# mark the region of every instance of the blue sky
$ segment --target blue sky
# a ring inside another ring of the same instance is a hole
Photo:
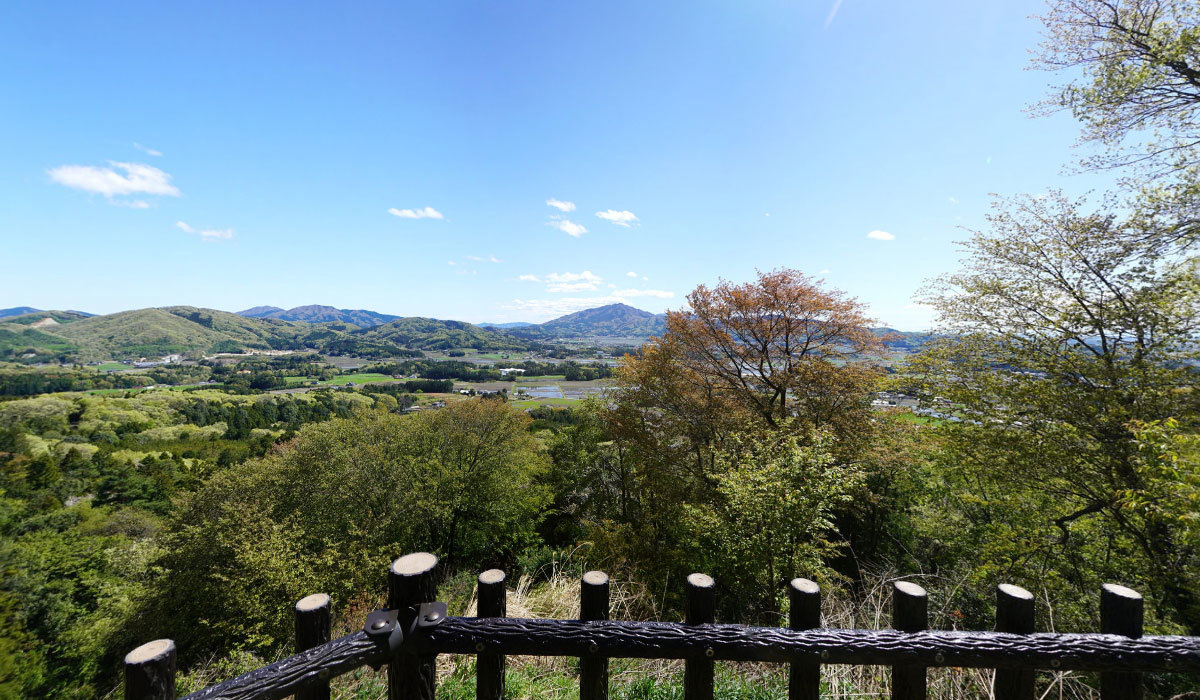
[[[955,269],[963,228],[983,227],[991,193],[1036,193],[1055,186],[1077,194],[1107,184],[1101,175],[1064,175],[1078,130],[1069,115],[1031,119],[1024,110],[1065,77],[1026,69],[1039,39],[1039,1],[898,3],[882,0],[679,2],[286,2],[55,3],[10,1],[0,5],[0,165],[1,307],[77,308],[97,313],[178,303],[232,310],[263,304],[287,307],[311,303],[473,321],[536,321],[618,300],[656,312],[684,305],[686,293],[700,283],[752,280],[756,269],[796,267],[866,302],[881,322],[904,329],[924,329],[931,319],[911,298],[924,280]]]

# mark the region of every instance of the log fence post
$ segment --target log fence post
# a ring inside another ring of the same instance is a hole
[[[389,570],[389,581],[388,608],[398,610],[400,623],[403,629],[409,629],[415,616],[415,606],[436,600],[436,575],[437,557],[431,553],[420,552],[406,555],[395,560]],[[434,654],[417,656],[409,653],[400,653],[388,663],[388,700],[434,700],[436,675]]]
[[[821,624],[821,597],[819,585],[809,579],[795,578],[790,581],[788,589],[789,601],[789,628],[793,630],[806,630],[819,628]],[[819,662],[792,662],[789,669],[789,700],[818,700],[820,693],[820,679],[821,671]]]
[[[689,625],[709,624],[715,622],[715,583],[713,578],[703,573],[691,573],[686,580],[686,610],[685,623]],[[687,659],[685,663],[684,686],[684,700],[712,700],[714,688],[714,661],[710,658],[713,652],[711,649],[705,651],[705,657]]]
[[[1101,632],[1135,638],[1140,638],[1143,633],[1143,598],[1138,592],[1126,587],[1111,583],[1102,585],[1100,610],[1101,614]],[[1144,693],[1141,673],[1116,671],[1100,673],[1100,690],[1101,700],[1142,700]]]
[[[318,646],[330,641],[331,629],[331,609],[329,596],[325,594],[313,594],[301,599],[295,606],[295,622],[296,652],[299,653]],[[329,700],[330,696],[329,680],[325,678],[315,682],[295,695],[296,700]]]
[[[484,653],[482,641],[478,649],[476,668],[476,700],[503,700],[505,688],[505,654]],[[477,581],[478,592],[477,605],[477,618],[502,618],[506,616],[506,598],[505,575],[503,571],[498,569],[490,569],[479,574]]]
[[[908,633],[928,630],[928,598],[925,590],[916,584],[904,581],[894,582],[893,601],[893,628]],[[892,669],[892,700],[925,700],[927,696],[927,680],[926,667],[918,665],[895,665]]]
[[[581,621],[604,621],[609,619],[610,614],[609,607],[610,591],[608,575],[600,571],[589,571],[583,575],[581,582]],[[580,657],[580,700],[607,700],[608,694],[609,665],[607,657]],[[594,654],[598,649],[594,643],[589,650]]]
[[[1028,591],[1012,584],[999,584],[996,591],[996,631],[1014,634],[1030,634],[1034,632],[1035,619],[1034,596]],[[993,691],[996,700],[1033,700],[1035,696],[1035,671],[1031,668],[997,669],[994,676]]]
[[[124,659],[125,687],[125,700],[175,700],[176,648],[174,642],[169,639],[159,639],[142,645],[129,652]]]

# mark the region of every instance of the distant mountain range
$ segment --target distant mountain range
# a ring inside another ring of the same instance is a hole
[[[43,310],[30,307],[16,307],[5,309],[0,309],[0,319],[26,315],[40,312]],[[55,313],[62,313],[75,314],[81,317],[88,317],[96,315],[90,313],[78,311],[56,311]]]
[[[665,317],[623,304],[612,304],[569,314],[541,324],[517,323],[475,325],[467,322],[419,317],[401,317],[365,310],[347,310],[315,305],[286,310],[275,307],[257,307],[236,313],[185,306],[140,309],[98,316],[72,311],[36,311],[0,316],[0,359],[26,362],[119,359],[191,353],[236,352],[245,348],[307,350],[330,354],[378,357],[405,357],[431,351],[472,348],[482,351],[519,350],[559,338],[621,338],[632,344],[665,331]],[[912,352],[931,337],[927,333],[905,333],[882,327],[872,331],[888,337],[887,346]],[[24,311],[30,307],[17,307],[3,312]]]
[[[258,306],[237,312],[237,315],[253,318],[265,318],[312,323],[320,323],[337,322],[353,324],[361,328],[369,328],[385,324],[400,318],[400,316],[359,309],[339,309],[330,306],[316,305],[305,305],[286,310],[275,306]]]

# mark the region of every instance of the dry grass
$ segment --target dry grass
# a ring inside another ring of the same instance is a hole
[[[579,572],[560,561],[538,576],[522,575],[507,592],[507,616],[517,618],[577,619],[579,607]],[[508,656],[507,697],[519,699],[573,700],[578,697],[578,661],[569,657]],[[613,659],[610,663],[611,696],[616,700],[681,700],[683,661],[673,660]],[[870,584],[853,597],[841,590],[827,591],[823,598],[823,622],[826,627],[878,629],[889,627],[893,575],[884,573],[870,576]],[[778,663],[717,663],[716,697],[761,700],[787,697],[786,668]],[[878,666],[825,665],[822,669],[822,697],[843,699],[890,697],[890,668]],[[994,697],[991,691],[992,670],[964,668],[939,668],[928,670],[930,700],[959,700]],[[444,655],[437,657],[438,697],[447,700],[469,700],[474,697],[474,656]],[[645,586],[615,580],[610,583],[611,615],[613,619],[659,619],[657,605]],[[386,697],[386,673],[363,668],[334,680],[333,697],[342,700],[363,700]],[[1038,700],[1094,700],[1099,694],[1073,672],[1039,674]],[[193,690],[261,665],[268,660],[237,654],[189,672],[185,686]],[[381,601],[371,594],[348,604],[333,635],[344,634]],[[931,626],[936,629],[955,629],[958,617],[952,609],[930,609]],[[928,577],[906,575],[906,579],[935,590],[950,591],[955,582]],[[476,613],[475,591],[466,597],[461,609],[450,612],[472,616]],[[940,595],[933,600],[947,600],[953,596]]]

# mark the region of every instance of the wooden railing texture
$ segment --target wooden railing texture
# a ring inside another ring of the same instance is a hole
[[[1085,634],[1035,633],[1033,595],[1007,583],[998,587],[995,632],[928,631],[927,595],[919,585],[904,581],[893,584],[893,630],[828,629],[820,627],[820,589],[812,580],[794,579],[789,586],[790,614],[787,629],[714,623],[714,580],[699,572],[688,577],[686,615],[684,623],[609,621],[609,577],[601,571],[586,572],[581,582],[581,607],[579,620],[505,618],[505,574],[500,570],[484,571],[478,577],[478,617],[447,617],[434,606],[422,605],[436,600],[436,556],[420,552],[399,558],[390,566],[388,606],[396,622],[388,622],[388,612],[373,614],[364,630],[330,641],[330,598],[318,593],[296,603],[296,655],[187,696],[188,700],[263,700],[294,695],[302,700],[328,700],[329,679],[363,666],[387,667],[389,700],[432,700],[435,692],[435,656],[443,653],[477,655],[477,699],[503,699],[506,654],[579,657],[580,700],[606,700],[608,693],[608,658],[685,659],[685,699],[711,700],[715,660],[789,663],[789,700],[810,700],[820,697],[822,664],[881,664],[892,667],[891,698],[906,700],[926,699],[927,667],[995,668],[993,694],[996,700],[1034,700],[1036,670],[1099,672],[1102,700],[1142,698],[1144,673],[1163,671],[1200,674],[1200,637],[1143,636],[1143,599],[1135,590],[1108,583],[1101,590],[1101,632]],[[131,651],[125,658],[126,700],[165,700],[175,697],[175,644],[170,640],[156,640]],[[403,640],[388,632],[399,626]]]

